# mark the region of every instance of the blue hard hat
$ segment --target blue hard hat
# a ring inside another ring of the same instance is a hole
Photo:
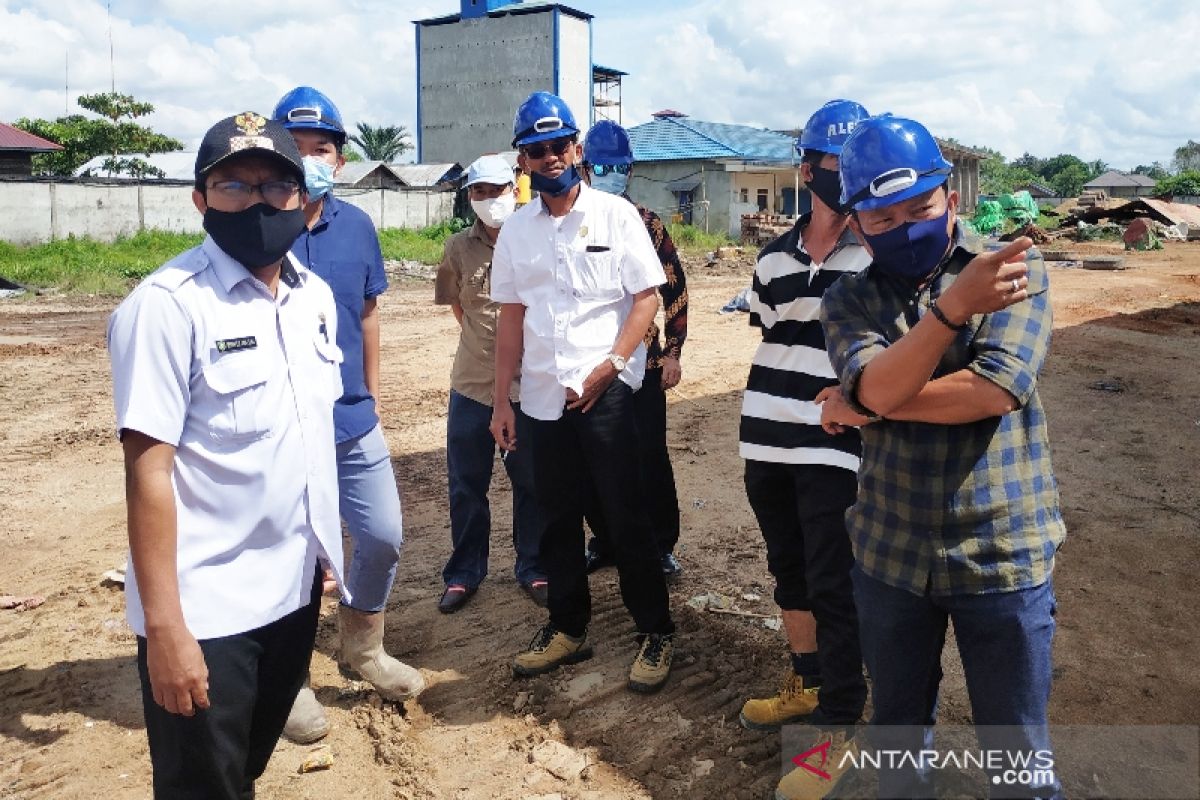
[[[346,135],[340,112],[327,96],[312,87],[299,86],[286,93],[277,103],[272,116],[289,130],[300,129],[329,131],[334,134],[339,144],[345,143]]]
[[[867,119],[870,115],[863,106],[853,101],[839,99],[827,102],[811,116],[805,125],[796,145],[797,152],[803,157],[805,151],[812,150],[839,156],[844,142],[860,121]]]
[[[943,156],[935,139],[924,126],[915,121],[886,114],[861,121],[843,145],[839,163],[842,191],[840,199],[842,205],[857,210],[868,210],[895,204],[936,188],[948,180],[952,166]]]
[[[630,140],[626,130],[616,123],[609,120],[601,120],[591,127],[586,136],[584,143],[584,160],[591,164],[606,165],[630,165],[634,160]]]
[[[521,104],[516,113],[513,126],[514,138],[511,145],[516,147],[540,141],[571,135],[577,135],[579,131],[572,113],[568,106],[560,97],[545,91],[539,91],[532,94]]]

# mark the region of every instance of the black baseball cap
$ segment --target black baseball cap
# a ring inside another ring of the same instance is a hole
[[[252,111],[246,111],[219,121],[205,134],[199,149],[195,165],[195,178],[199,181],[213,168],[234,156],[249,152],[275,160],[290,173],[304,186],[305,176],[302,159],[291,133],[278,122]]]

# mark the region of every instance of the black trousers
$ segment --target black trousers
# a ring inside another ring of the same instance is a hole
[[[639,458],[639,474],[641,478],[645,507],[649,515],[659,553],[663,555],[673,552],[680,538],[680,516],[675,481],[667,444],[666,396],[662,384],[662,367],[646,370],[643,385],[633,396],[633,403]],[[606,557],[612,553],[609,525],[600,510],[594,506],[589,508],[585,516],[593,536],[587,548]]]
[[[845,510],[856,500],[857,476],[847,469],[822,465],[797,465],[747,460],[745,471],[746,494],[756,517],[766,545],[769,572],[776,578],[775,600],[782,610],[810,610],[815,619],[821,678],[818,714],[831,724],[847,724],[857,721],[864,708],[866,693],[857,616],[850,573],[855,561],[844,521]]]
[[[210,709],[196,711],[192,718],[170,713],[155,703],[148,675],[146,639],[138,636],[138,663],[153,774],[155,800],[253,800],[254,782],[264,771],[285,724],[292,705],[307,674],[316,633],[321,585],[318,575],[309,604],[268,625],[241,634],[198,641],[208,669]]]
[[[591,604],[584,552],[583,518],[591,492],[610,527],[622,598],[640,633],[674,633],[667,589],[640,487],[632,390],[616,378],[588,413],[569,409],[556,421],[531,420],[534,486],[544,526],[540,557],[548,579],[550,624],[574,638],[583,635],[590,619]]]

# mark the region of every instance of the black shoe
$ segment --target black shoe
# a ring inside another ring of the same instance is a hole
[[[445,614],[453,613],[461,609],[476,592],[478,587],[469,587],[459,584],[448,584],[445,589],[437,605],[439,611]]]
[[[522,584],[522,588],[529,597],[540,607],[546,608],[548,604],[548,582],[544,579],[538,579],[526,584]]]
[[[661,556],[661,565],[664,575],[668,581],[677,579],[681,574],[683,570],[682,566],[672,552]]]
[[[586,568],[587,574],[591,574],[600,569],[606,567],[615,566],[615,560],[611,555],[600,553],[589,549],[585,550]]]

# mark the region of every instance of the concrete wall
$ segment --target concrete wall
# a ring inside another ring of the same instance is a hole
[[[558,91],[571,108],[582,130],[590,125],[591,70],[590,23],[549,9],[543,12],[460,20],[456,23],[418,26],[420,162],[469,164],[481,154],[510,150],[515,109],[534,91]],[[558,88],[555,84],[555,17],[558,21]]]
[[[0,240],[16,244],[36,244],[74,236],[109,241],[145,230],[162,230],[174,232],[200,232],[202,220],[192,201],[190,184],[107,184],[34,181],[0,181]],[[419,228],[444,222],[453,217],[454,192],[372,190],[336,190],[336,196],[367,211],[376,227],[400,227]]]

